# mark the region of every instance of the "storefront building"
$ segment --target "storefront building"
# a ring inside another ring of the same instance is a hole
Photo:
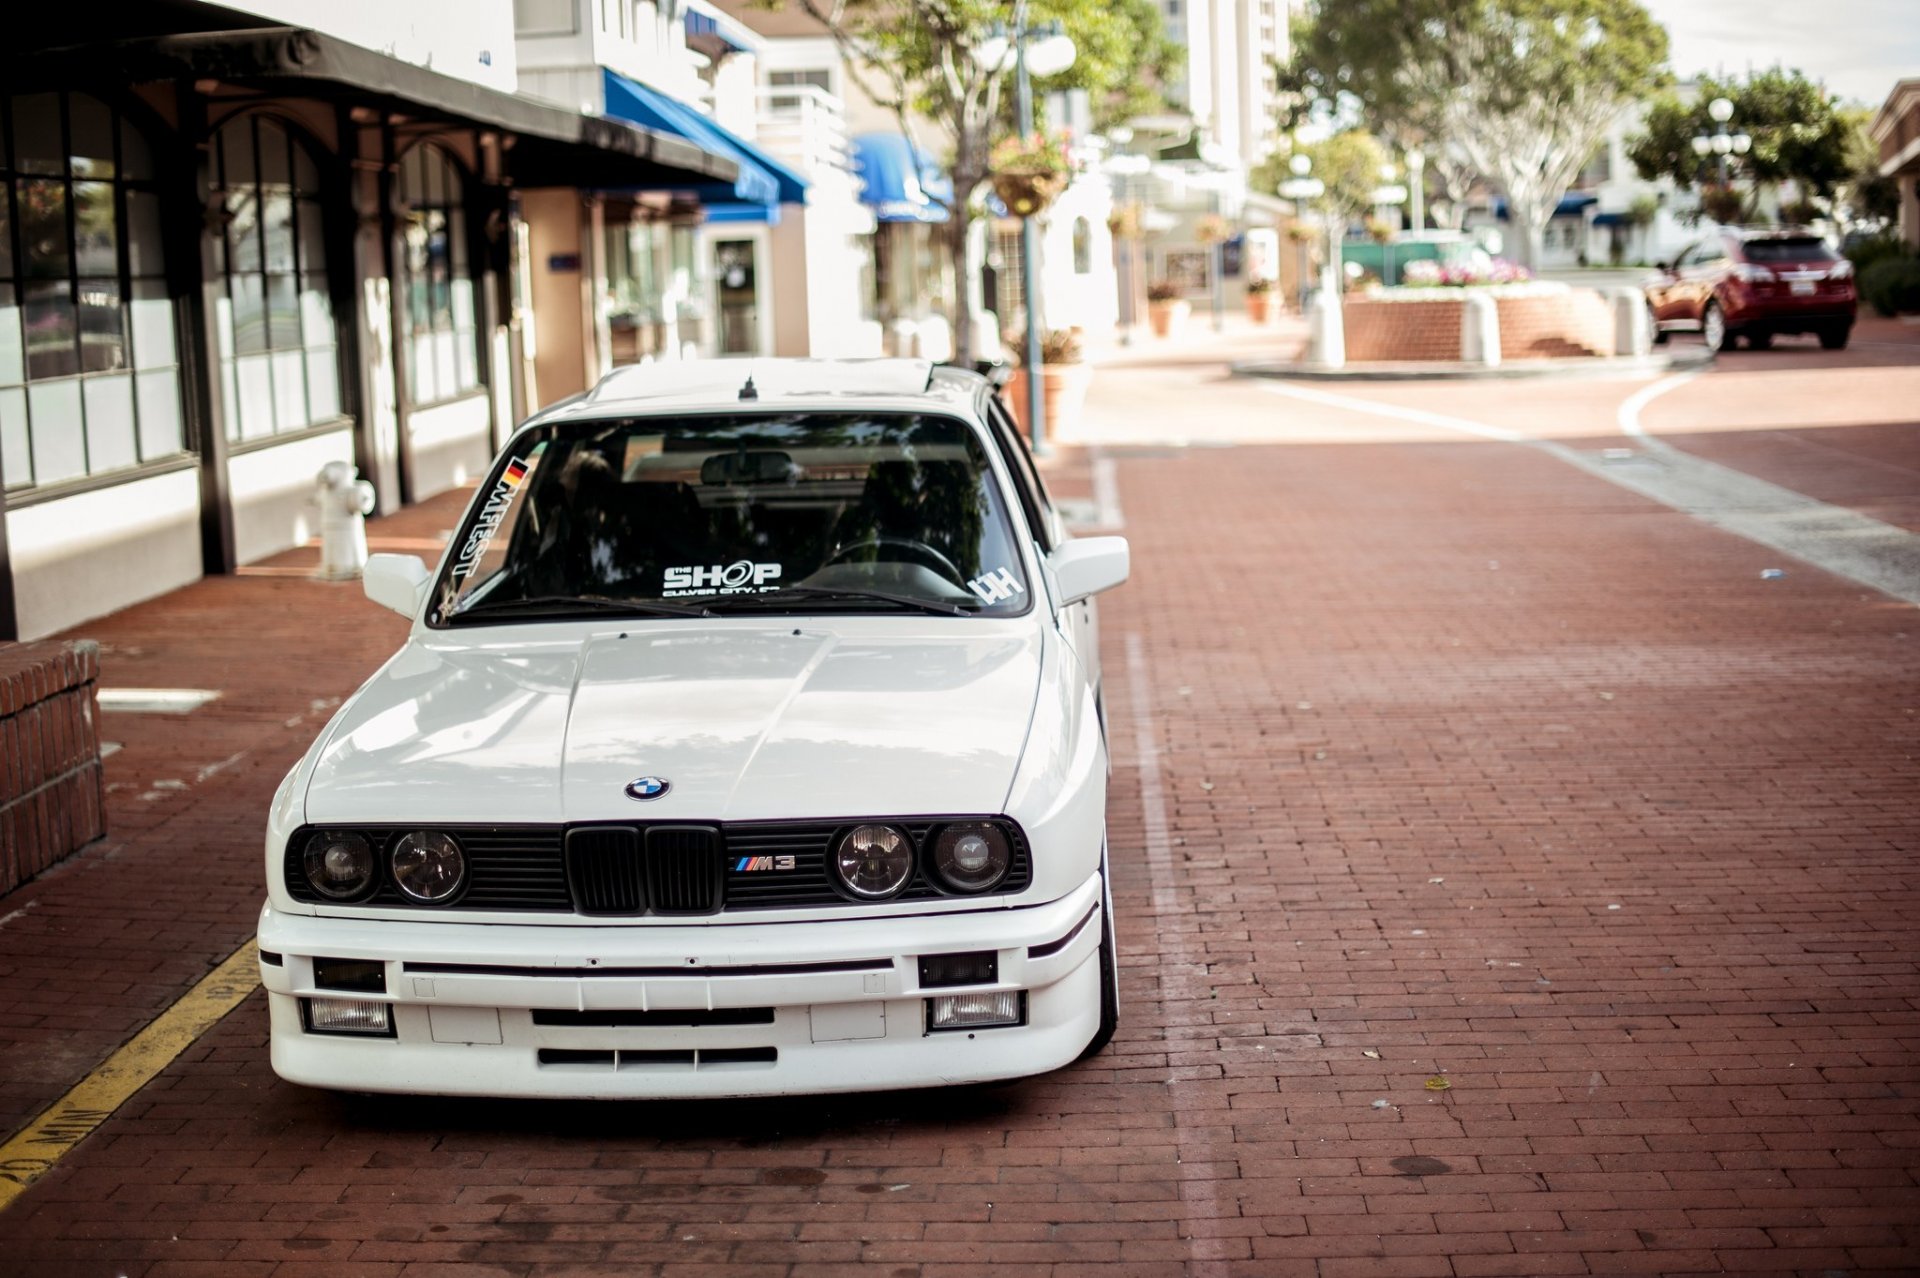
[[[314,476],[327,461],[352,461],[375,485],[383,511],[426,498],[478,474],[511,423],[540,399],[522,206],[556,189],[686,189],[737,178],[735,162],[654,130],[542,105],[501,90],[494,52],[481,48],[471,79],[440,73],[316,30],[268,25],[227,8],[172,2],[35,18],[8,50],[0,104],[0,639],[43,635],[306,541],[315,525]],[[460,40],[491,43],[511,83],[512,6],[458,4]]]

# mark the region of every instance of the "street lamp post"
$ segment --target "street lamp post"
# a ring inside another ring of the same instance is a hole
[[[1295,202],[1297,214],[1303,204],[1320,198],[1325,192],[1325,183],[1310,176],[1312,164],[1311,157],[1297,152],[1289,161],[1289,167],[1294,176],[1280,185],[1277,191],[1281,196]],[[1309,256],[1305,238],[1296,237],[1300,259],[1299,278],[1299,303],[1302,314],[1306,313],[1309,292]]]
[[[1710,154],[1718,154],[1719,185],[1728,188],[1730,181],[1729,155],[1746,155],[1752,146],[1752,137],[1745,133],[1730,133],[1727,126],[1734,112],[1734,104],[1723,95],[1709,102],[1708,111],[1717,126],[1713,134],[1694,135],[1691,139],[1692,150],[1703,160]]]

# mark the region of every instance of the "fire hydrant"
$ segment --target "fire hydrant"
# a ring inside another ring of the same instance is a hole
[[[316,502],[320,509],[321,561],[317,576],[324,580],[346,580],[360,577],[368,559],[364,517],[374,510],[375,490],[371,483],[357,478],[357,467],[345,461],[332,461],[323,466],[316,479]]]

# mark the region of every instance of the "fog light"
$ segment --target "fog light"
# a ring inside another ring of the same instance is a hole
[[[929,1031],[936,1031],[1013,1026],[1021,1024],[1023,1019],[1022,994],[1018,991],[960,994],[927,999]]]
[[[355,999],[310,998],[303,1001],[307,1031],[318,1034],[342,1034],[376,1036],[392,1036],[393,1031],[389,1005],[383,1002]]]

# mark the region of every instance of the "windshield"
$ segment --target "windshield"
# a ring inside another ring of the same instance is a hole
[[[1834,260],[1835,255],[1822,239],[1812,236],[1750,238],[1743,246],[1746,258],[1752,263],[1817,262]]]
[[[913,612],[1005,616],[1028,610],[1030,585],[977,431],[955,417],[902,413],[811,411],[554,423],[524,434],[488,479],[435,589],[429,623],[438,626],[590,613],[698,615],[744,612]]]

